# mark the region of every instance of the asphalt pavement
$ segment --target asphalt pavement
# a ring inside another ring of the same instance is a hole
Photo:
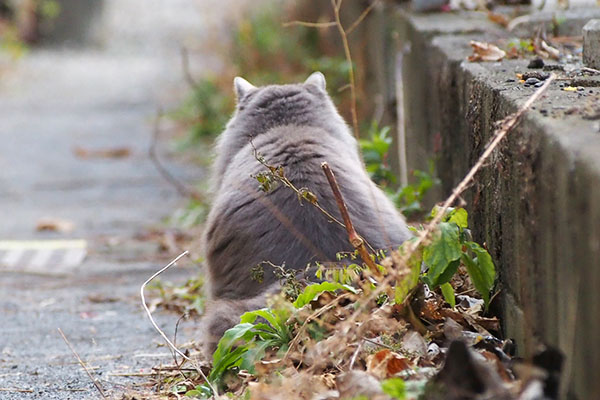
[[[155,365],[172,359],[140,306],[139,289],[142,282],[173,256],[161,250],[158,242],[144,238],[144,231],[166,228],[165,219],[185,203],[170,184],[161,178],[148,156],[156,109],[174,107],[184,96],[187,88],[181,73],[180,46],[200,42],[210,25],[205,20],[219,18],[213,1],[153,1],[148,4],[135,0],[106,1],[103,21],[94,45],[81,48],[59,46],[34,49],[18,60],[3,60],[0,70],[0,241],[85,240],[87,253],[83,262],[60,269],[50,261],[33,270],[18,262],[10,268],[0,266],[0,399],[79,399],[100,398],[98,392],[59,333],[59,327],[110,396],[116,396],[146,380],[142,375]],[[184,181],[197,182],[205,178],[205,170],[185,163],[169,151],[169,141],[160,142],[161,156],[172,173]],[[168,273],[164,280],[182,280],[198,272],[191,262]],[[172,334],[179,315],[158,311],[155,317],[168,334]],[[207,53],[192,60],[197,71],[215,67],[215,56]],[[123,13],[138,10],[140,19],[137,27],[123,20]],[[195,333],[182,329],[181,340]],[[49,231],[37,230],[45,222]]]

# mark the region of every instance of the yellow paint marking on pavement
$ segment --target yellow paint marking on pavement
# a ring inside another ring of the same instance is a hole
[[[82,239],[75,239],[73,240],[0,240],[0,250],[32,249],[60,249],[83,248],[87,248],[87,241]]]
[[[0,271],[1,269],[19,272],[28,272],[48,274],[63,274],[72,270],[81,264],[87,254],[87,241],[82,239],[76,239],[72,240],[6,240],[0,241]]]

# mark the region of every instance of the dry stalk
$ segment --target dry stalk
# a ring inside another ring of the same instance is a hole
[[[336,22],[335,21],[329,22],[311,22],[299,21],[295,20],[297,21],[292,21],[286,22],[281,25],[284,27],[297,26],[301,26],[315,28],[327,28],[331,27],[336,26]]]
[[[349,67],[348,74],[351,97],[351,111],[353,131],[357,140],[359,137],[359,133],[356,101],[357,103],[355,76],[352,58],[347,36],[364,20],[374,7],[378,4],[380,0],[376,0],[372,2],[350,26],[348,29],[345,29],[341,22],[340,15],[340,9],[342,4],[342,0],[331,0],[332,7],[334,12],[334,21],[324,22],[316,22],[294,21],[287,22],[283,24],[284,27],[295,26],[302,26],[316,28],[324,28],[337,27],[339,33],[342,41],[345,57]]]
[[[291,342],[282,360],[282,364],[287,359],[292,349],[297,345],[300,340],[302,335],[306,328],[307,324],[317,318],[325,312],[329,310],[335,306],[343,299],[350,297],[351,293],[345,293],[336,297],[332,301],[320,308],[315,311],[310,315],[306,319]]]
[[[365,241],[363,239],[356,231],[349,215],[348,210],[334,175],[327,162],[323,162],[321,166],[325,174],[330,185],[344,222],[344,225],[347,231],[350,243],[359,253],[364,263],[368,266],[372,273],[376,276],[380,275],[379,271],[374,261],[368,251],[365,245]]]
[[[90,370],[80,357],[74,348],[68,340],[60,328],[57,328],[59,333],[62,337],[65,342],[80,364],[85,371],[97,390],[104,399],[108,399],[102,388],[93,376]]]
[[[189,251],[185,251],[164,267],[155,273],[142,284],[140,290],[140,294],[143,308],[148,316],[152,325],[162,337],[173,351],[178,354],[184,359],[190,362],[195,369],[205,381],[211,389],[215,397],[218,397],[218,393],[216,389],[212,384],[196,362],[196,361],[189,357],[178,349],[169,339],[163,331],[158,326],[152,316],[151,312],[148,307],[145,300],[144,289],[152,280],[172,266],[183,257],[189,254]]]
[[[162,177],[173,186],[181,196],[191,198],[199,202],[206,202],[204,196],[197,191],[182,182],[169,172],[161,163],[156,150],[158,140],[160,131],[160,120],[163,112],[159,109],[156,113],[153,132],[152,141],[148,151],[149,157]]]
[[[364,342],[362,339],[357,346],[357,348],[353,354],[351,358],[350,363],[348,369],[351,370],[352,370],[357,357],[360,352],[361,349]]]
[[[32,389],[24,389],[16,388],[4,387],[0,387],[0,392],[6,392],[25,393],[32,393],[35,391]]]
[[[343,0],[331,0],[332,5],[334,12],[335,20],[338,31],[342,40],[346,61],[348,64],[348,71],[351,99],[351,113],[354,135],[358,141],[360,135],[358,125],[357,111],[356,100],[357,100],[356,93],[355,77],[351,54],[346,32],[340,20],[340,8]]]

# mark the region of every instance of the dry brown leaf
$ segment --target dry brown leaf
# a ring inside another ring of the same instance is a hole
[[[367,363],[367,372],[376,377],[383,379],[391,377],[404,370],[410,368],[409,360],[399,354],[387,349],[383,349],[369,356]]]
[[[486,350],[480,350],[479,353],[489,362],[495,367],[496,371],[500,377],[503,381],[508,383],[514,381],[510,374],[497,356],[491,352]]]
[[[37,221],[36,226],[36,231],[50,231],[63,233],[67,233],[72,232],[75,228],[75,224],[71,221],[64,219],[53,217],[42,217]]]
[[[493,44],[475,41],[470,41],[469,45],[470,44],[473,49],[473,54],[467,58],[470,62],[478,61],[500,61],[506,56],[506,52],[502,50]]]
[[[489,20],[501,26],[506,28],[507,27],[509,23],[509,19],[504,15],[499,13],[495,13],[489,10],[487,15]]]
[[[86,149],[78,146],[73,149],[74,153],[77,157],[85,159],[96,158],[123,158],[127,157],[131,155],[131,150],[126,147],[119,147],[103,149]]]

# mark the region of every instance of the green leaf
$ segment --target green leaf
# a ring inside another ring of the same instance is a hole
[[[457,270],[460,265],[460,259],[452,261],[447,267],[442,274],[439,275],[435,281],[430,283],[430,288],[434,288],[450,281],[455,274]]]
[[[439,232],[437,233],[429,246],[425,247],[423,254],[423,260],[429,268],[427,275],[432,282],[437,282],[438,278],[442,275],[452,262],[460,258],[462,254],[462,246],[459,240],[459,229],[456,223],[450,222],[441,222],[439,225]]]
[[[240,366],[242,359],[242,355],[249,349],[245,346],[239,346],[234,350],[230,352],[226,353],[216,361],[213,361],[213,367],[207,379],[213,384],[219,386],[223,376],[226,371],[231,368]]]
[[[495,267],[489,253],[485,249],[475,242],[466,242],[466,244],[470,250],[474,253],[476,257],[472,259],[467,253],[463,254],[462,259],[467,269],[467,271],[475,287],[482,297],[486,308],[489,304],[489,296],[490,292],[493,287],[495,278]]]
[[[249,346],[248,350],[241,356],[242,360],[239,368],[249,371],[253,375],[255,372],[255,366],[256,362],[260,361],[264,356],[266,351],[269,347],[273,347],[277,346],[277,342],[274,340],[269,340],[265,341],[255,342]]]
[[[226,331],[220,340],[216,349],[213,355],[213,366],[221,365],[228,354],[231,354],[230,351],[233,345],[235,345],[238,341],[243,340],[247,341],[252,338],[255,334],[253,331],[254,325],[250,323],[241,323]]]
[[[449,305],[453,308],[454,308],[456,303],[454,290],[450,283],[446,282],[440,286],[444,298]]]
[[[213,396],[213,394],[211,388],[206,384],[201,384],[203,385],[198,385],[193,389],[186,392],[185,395],[187,397],[196,397],[205,398],[207,399]]]
[[[468,226],[468,214],[466,210],[462,208],[456,208],[451,211],[446,217],[446,222],[454,222],[460,228],[465,230]]]
[[[293,304],[295,308],[300,308],[316,299],[318,296],[324,292],[334,292],[340,289],[352,292],[353,293],[357,293],[356,289],[348,285],[338,283],[334,282],[324,282],[317,284],[312,284],[306,287],[303,291],[294,302]]]
[[[419,278],[421,270],[421,264],[422,256],[420,251],[415,251],[411,256],[407,263],[410,269],[410,273],[401,280],[396,282],[395,291],[395,303],[399,304],[403,303],[406,297],[410,292],[418,283]],[[398,249],[402,252],[405,246],[403,245]]]
[[[382,381],[381,386],[383,392],[395,399],[400,400],[404,400],[406,395],[405,382],[400,378],[390,378]]]
[[[267,308],[263,308],[258,310],[250,311],[243,314],[240,318],[240,323],[254,323],[258,317],[262,317],[272,325],[275,325],[276,321],[276,317],[271,311],[271,310]]]

